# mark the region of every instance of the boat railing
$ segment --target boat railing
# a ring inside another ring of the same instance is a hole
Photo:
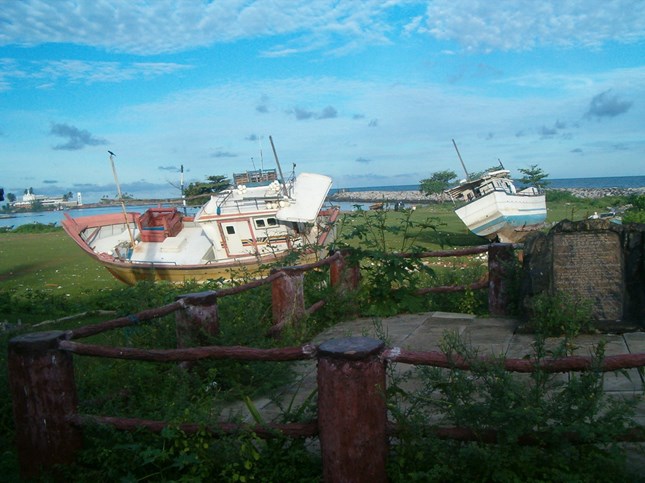
[[[175,261],[165,261],[153,260],[155,261],[141,260],[138,259],[136,260],[129,259],[125,261],[127,261],[133,264],[142,264],[154,266],[157,265],[177,265],[179,264]]]

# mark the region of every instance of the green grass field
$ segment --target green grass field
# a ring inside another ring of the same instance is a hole
[[[17,290],[27,288],[59,292],[76,296],[88,290],[97,290],[115,287],[120,285],[105,269],[80,250],[76,245],[62,230],[48,233],[8,233],[0,235],[0,290]]]

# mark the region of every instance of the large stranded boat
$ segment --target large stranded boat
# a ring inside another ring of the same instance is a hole
[[[143,280],[164,280],[175,282],[223,278],[228,279],[244,275],[257,276],[266,272],[267,266],[297,252],[299,264],[309,262],[325,255],[325,245],[332,242],[335,236],[335,222],[339,213],[338,207],[322,208],[332,183],[331,178],[319,174],[303,173],[285,182],[276,180],[256,186],[240,185],[213,195],[194,217],[183,216],[176,208],[151,208],[143,213],[128,212],[73,218],[66,214],[62,224],[64,229],[84,251],[106,267],[119,280],[130,285]]]

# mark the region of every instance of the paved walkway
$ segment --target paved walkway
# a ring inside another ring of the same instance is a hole
[[[384,339],[387,347],[398,347],[409,350],[430,351],[439,350],[439,345],[446,331],[455,331],[481,353],[505,354],[507,358],[520,358],[533,354],[532,345],[534,339],[532,335],[515,333],[518,326],[517,320],[505,318],[479,318],[471,315],[439,312],[402,315],[384,319],[365,318],[341,323],[318,335],[313,342],[318,344],[331,339],[353,336],[366,336]],[[621,334],[582,335],[575,339],[575,355],[591,355],[594,348],[601,340],[605,341],[605,355],[636,353],[645,353],[645,332],[633,332]],[[605,374],[604,389],[609,395],[635,397],[639,399],[635,421],[645,425],[645,399],[643,392],[645,381],[637,369]],[[282,402],[282,408],[289,406],[296,407],[305,401],[316,389],[316,361],[301,361],[296,366],[300,376],[295,384],[285,389]],[[253,401],[266,422],[273,420],[283,412],[270,398]],[[250,421],[250,416],[243,405],[229,408],[230,412]],[[645,459],[637,456],[630,458],[634,464],[645,468]],[[397,371],[410,371],[413,366],[397,363]],[[549,339],[546,344],[556,348],[559,339]],[[556,376],[566,378],[567,374]]]

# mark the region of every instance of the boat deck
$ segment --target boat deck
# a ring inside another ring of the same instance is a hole
[[[205,263],[212,260],[212,245],[210,241],[203,232],[202,227],[185,227],[174,237],[168,237],[162,242],[140,242],[135,248],[130,259],[135,262],[153,262],[157,264],[186,265],[192,265]]]
[[[124,229],[124,230],[113,235],[105,236],[98,238],[89,244],[96,253],[104,253],[113,254],[115,246],[124,243],[130,243],[131,239],[128,231]],[[138,228],[132,228],[132,236],[136,239],[139,233]]]

